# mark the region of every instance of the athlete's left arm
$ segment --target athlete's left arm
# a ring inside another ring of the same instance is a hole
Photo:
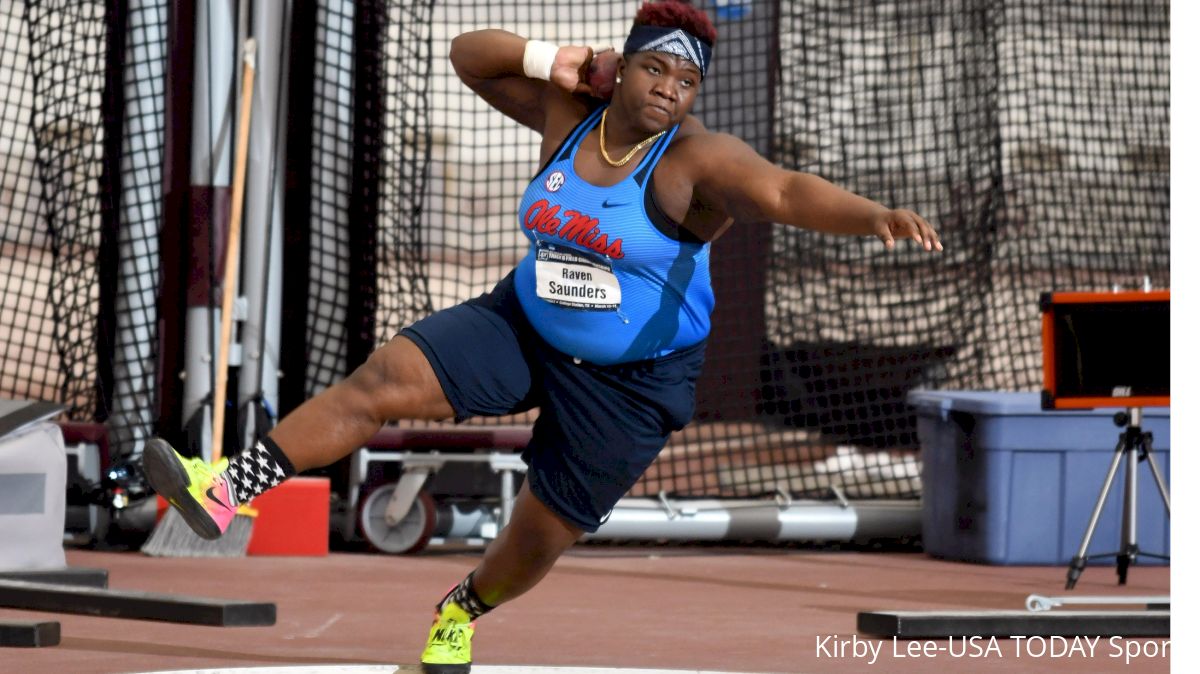
[[[942,245],[936,232],[919,214],[907,209],[891,209],[839,187],[815,175],[785,170],[770,163],[744,142],[729,134],[712,133],[688,139],[696,151],[687,153],[696,192],[703,202],[712,204],[737,220],[776,222],[827,233],[879,237],[889,250],[894,249],[896,239],[911,238],[930,251],[942,251]]]

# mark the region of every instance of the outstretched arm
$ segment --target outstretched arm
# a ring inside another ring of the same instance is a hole
[[[702,200],[715,205],[733,218],[745,221],[770,221],[827,233],[879,237],[889,251],[894,248],[896,239],[911,238],[928,250],[942,251],[942,245],[935,230],[919,215],[908,209],[891,209],[839,187],[815,175],[782,169],[770,163],[741,140],[727,134],[707,134],[704,140],[704,151],[696,153],[694,184]]]
[[[451,43],[450,60],[460,79],[493,107],[518,122],[539,132],[545,131],[548,94],[587,94],[590,90],[586,83],[586,74],[593,57],[592,48],[580,46],[561,46],[553,58],[548,81],[527,76],[524,69],[525,52],[528,40],[515,34],[493,28],[459,34]]]

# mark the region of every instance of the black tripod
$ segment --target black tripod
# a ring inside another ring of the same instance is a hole
[[[1114,415],[1114,423],[1119,427],[1128,427],[1120,435],[1112,461],[1077,555],[1071,561],[1065,589],[1072,589],[1089,561],[1087,550],[1122,458],[1126,461],[1126,474],[1121,546],[1118,552],[1093,555],[1092,558],[1116,557],[1119,584],[1126,584],[1128,568],[1141,555],[1161,559],[1170,559],[1166,556],[1142,552],[1138,549],[1136,530],[1137,462],[1147,461],[1164,503],[1168,517],[1170,513],[1169,496],[1167,488],[1152,453],[1152,434],[1141,430],[1142,408],[1132,408],[1127,412],[1120,412]]]

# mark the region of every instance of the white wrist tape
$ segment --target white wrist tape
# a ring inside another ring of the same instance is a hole
[[[528,40],[525,47],[523,59],[523,69],[526,76],[534,79],[549,80],[554,60],[559,49],[558,45],[538,40]]]

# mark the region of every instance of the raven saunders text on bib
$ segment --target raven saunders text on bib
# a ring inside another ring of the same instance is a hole
[[[612,270],[612,265],[602,257],[589,254],[583,251],[564,249],[539,241],[536,254],[537,297],[557,305],[578,309],[602,311],[616,311],[621,305],[621,290],[619,282]]]

